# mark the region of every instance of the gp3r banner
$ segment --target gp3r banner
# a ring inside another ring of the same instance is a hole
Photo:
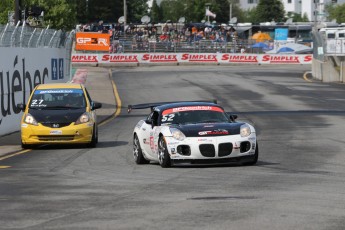
[[[148,63],[146,64],[181,63],[203,63],[208,64],[212,63],[217,64],[312,64],[312,54],[303,54],[299,55],[293,54],[288,54],[284,55],[280,54],[248,54],[226,53],[220,53],[216,54],[208,53],[147,53],[134,54],[132,53],[124,54],[125,53],[118,54],[106,54],[72,54],[72,64],[82,63],[107,64],[119,64],[134,63],[141,64]]]
[[[101,51],[109,51],[110,43],[110,35],[106,33],[81,32],[77,32],[76,35],[76,44],[75,48],[76,50]]]

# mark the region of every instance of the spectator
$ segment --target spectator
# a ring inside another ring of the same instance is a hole
[[[104,29],[103,23],[102,19],[100,22],[99,20],[98,27],[97,28],[98,32],[102,33]]]

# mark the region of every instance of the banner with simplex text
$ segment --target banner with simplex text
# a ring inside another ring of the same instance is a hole
[[[221,53],[216,54],[204,53],[140,53],[138,54],[72,54],[72,64],[82,63],[104,64],[123,64],[130,63],[145,64],[143,63],[152,64],[156,64],[173,63],[177,64],[182,63],[198,63],[231,64],[312,64],[312,54],[301,55],[289,54],[284,55],[280,54],[243,54]]]

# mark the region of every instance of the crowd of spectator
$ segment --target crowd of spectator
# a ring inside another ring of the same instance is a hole
[[[110,34],[112,44],[110,52],[122,52],[123,48],[122,45],[124,41],[130,42],[132,50],[146,50],[152,44],[157,45],[160,43],[168,49],[177,44],[183,44],[191,46],[197,44],[201,41],[208,41],[219,46],[225,45],[230,42],[236,44],[238,41],[238,35],[236,30],[232,26],[228,26],[224,24],[217,26],[202,23],[178,24],[170,23],[139,25],[129,24],[124,29],[124,25],[119,23],[113,24],[106,24],[102,21],[97,22],[99,23],[93,24],[78,25],[77,31],[108,33]],[[238,46],[233,52],[239,51],[242,47]]]

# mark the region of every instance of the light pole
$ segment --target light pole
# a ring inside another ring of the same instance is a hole
[[[211,3],[207,3],[204,5],[206,5],[208,12],[209,10],[209,6],[210,8]],[[207,15],[207,22],[210,23],[209,17],[211,16]]]
[[[229,23],[230,23],[232,16],[232,0],[229,0]]]
[[[123,0],[123,4],[124,16],[124,35],[126,38],[126,29],[127,15],[127,9],[126,0]]]

